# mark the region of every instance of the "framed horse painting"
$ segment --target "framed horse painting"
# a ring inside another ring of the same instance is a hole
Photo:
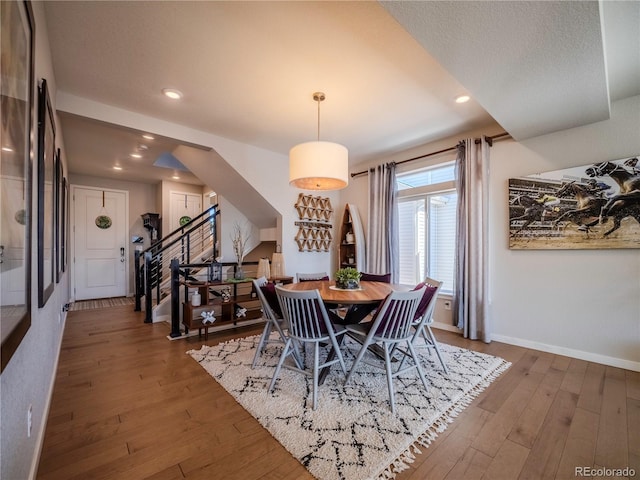
[[[593,249],[616,248],[640,248],[640,165],[638,156],[559,170],[517,178],[509,179],[509,249]]]

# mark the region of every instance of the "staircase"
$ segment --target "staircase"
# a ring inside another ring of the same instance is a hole
[[[217,230],[216,220],[220,212],[217,204],[210,207],[184,225],[168,234],[145,250],[135,252],[135,311],[141,311],[144,305],[145,314],[145,323],[164,320],[166,315],[170,315],[171,275],[170,261],[176,259],[182,264],[207,264],[213,262],[217,255]],[[198,270],[194,270],[191,274],[193,279],[198,278],[200,274]]]

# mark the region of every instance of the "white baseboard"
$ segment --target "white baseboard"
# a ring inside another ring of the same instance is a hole
[[[434,328],[435,328],[452,332],[457,333],[462,333],[462,330],[453,325],[451,325],[434,321],[432,325],[430,325]]]
[[[525,339],[496,334],[492,334],[491,337],[495,341],[541,351],[570,357],[633,371],[640,372],[640,362],[613,357],[569,348],[565,347],[537,342]],[[456,333],[462,333],[462,330],[452,325],[433,321],[432,327]]]
[[[570,357],[633,371],[640,372],[640,362],[633,361],[569,348],[532,341],[524,339],[511,337],[492,333],[491,338],[496,341],[509,344],[541,351]]]

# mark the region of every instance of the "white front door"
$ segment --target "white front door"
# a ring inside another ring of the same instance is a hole
[[[73,187],[74,219],[74,279],[76,300],[126,296],[128,253],[127,249],[128,201],[128,192],[105,190],[86,187]]]
[[[169,231],[167,233],[171,232],[181,227],[185,223],[202,213],[202,196],[197,194],[176,192],[170,192],[170,213],[171,223]]]

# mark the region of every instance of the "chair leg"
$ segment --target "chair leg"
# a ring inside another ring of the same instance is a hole
[[[427,382],[418,357],[415,350],[413,345],[411,341],[407,342],[410,353],[413,360],[415,364],[415,366],[418,371],[421,380],[427,392],[429,389]]]
[[[430,339],[429,342],[434,348],[442,366],[445,374],[448,374],[448,370],[444,361],[437,341],[432,331],[429,326],[430,325],[425,325],[425,333],[429,335]]]
[[[313,384],[312,401],[313,405],[312,407],[315,411],[317,407],[318,387],[319,367],[319,343],[314,341],[314,362],[312,374],[313,374]]]
[[[286,343],[275,371],[270,384],[268,391],[270,392],[273,390],[274,386],[284,361],[289,353],[290,348],[292,348],[291,339],[288,339]]]
[[[271,321],[267,320],[260,339],[258,344],[256,350],[251,368],[255,368],[256,364],[269,337],[271,332],[271,328],[272,324]]]
[[[391,366],[391,356],[389,350],[389,345],[386,343],[383,344],[385,356],[385,367],[387,378],[387,382],[390,402],[391,408],[392,413],[395,413],[395,404],[393,382],[393,376]]]
[[[348,384],[356,369],[358,365],[364,356],[366,354],[368,345],[367,345],[363,343],[361,348],[356,358],[353,363],[349,372],[345,380],[344,385]]]

